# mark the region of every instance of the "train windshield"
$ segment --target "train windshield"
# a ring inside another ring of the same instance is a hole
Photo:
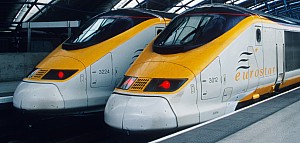
[[[188,13],[181,15],[173,20],[167,27],[158,37],[154,42],[153,47],[154,52],[165,54],[171,53],[177,53],[187,51],[196,48],[209,42],[215,39],[223,34],[234,26],[246,16],[241,14],[221,13],[212,12],[206,13],[202,13],[196,12],[198,13]]]
[[[63,44],[63,49],[68,50],[75,50],[84,48],[95,44],[100,43],[113,37],[125,31],[146,20],[155,17],[151,15],[137,15],[140,13],[130,11],[126,11],[124,10],[123,12],[115,13],[113,12],[106,14],[98,16],[90,20],[82,27],[80,29],[77,33],[73,35],[64,43]]]
[[[86,27],[88,28],[86,28],[73,40],[71,41],[74,43],[80,43],[89,41],[91,39],[99,33],[103,33],[107,30],[108,30],[109,25],[111,25],[116,19],[109,18],[103,19],[105,18],[100,18],[95,20],[91,23],[92,24]]]

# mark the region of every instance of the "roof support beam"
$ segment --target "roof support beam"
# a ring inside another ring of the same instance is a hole
[[[78,21],[59,21],[57,22],[26,22],[22,23],[22,28],[27,28],[27,33],[28,31],[27,38],[27,47],[28,51],[30,50],[31,46],[31,29],[34,28],[68,28],[68,37],[72,36],[71,35],[71,28],[74,27],[79,27],[80,22]]]
[[[62,28],[75,27],[79,27],[80,21],[58,21],[56,22],[26,22],[22,23],[22,28],[29,28],[27,27],[34,28]]]

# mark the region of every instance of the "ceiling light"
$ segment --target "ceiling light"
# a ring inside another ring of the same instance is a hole
[[[254,5],[248,8],[254,10],[255,10],[264,6],[266,5],[264,3],[259,5]]]
[[[229,4],[233,2],[232,0],[229,0],[225,2],[225,4]]]
[[[23,5],[15,17],[13,21],[14,22],[23,22],[28,20],[29,19],[45,6],[46,5],[41,5],[35,4],[33,7],[32,4],[23,4]],[[52,1],[54,0],[39,0],[37,1],[36,2],[37,3],[48,4]],[[25,2],[30,2],[34,3],[35,1],[36,0],[28,0]],[[27,14],[28,9],[29,11]]]
[[[134,8],[135,7],[140,3],[144,2],[144,0],[121,0],[120,2],[115,5],[112,9],[113,10],[115,10],[121,8]]]
[[[132,0],[131,2],[127,4],[124,8],[133,8],[137,6],[138,4],[143,2],[145,0]]]
[[[183,13],[184,9],[183,11],[179,8],[182,8],[183,6],[187,6],[185,5],[193,0],[182,0],[182,1],[176,4],[177,5],[173,7],[167,12],[173,13],[179,9],[181,10],[179,11],[182,11]]]
[[[237,5],[242,3],[248,0],[239,0],[233,3],[236,5]]]
[[[186,6],[191,7],[192,7],[200,3],[201,2],[205,1],[203,0],[195,0],[193,1]]]
[[[188,9],[189,8],[182,8],[175,13],[180,14]]]
[[[126,4],[131,0],[122,0],[116,4],[112,9],[115,10],[121,8],[123,8],[125,5]]]

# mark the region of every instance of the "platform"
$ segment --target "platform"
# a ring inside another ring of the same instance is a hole
[[[21,81],[12,81],[8,82],[0,82],[0,104],[5,103],[10,103],[12,102],[13,94],[16,88],[20,82]]]
[[[270,142],[274,143],[289,142],[299,142],[300,138],[300,89],[298,88],[284,93],[283,93],[268,99],[260,103],[255,104],[235,112],[229,115],[201,124],[192,127],[170,135],[154,141],[152,142],[173,143],[191,142],[204,143],[208,143],[217,142],[221,143],[250,142]]]

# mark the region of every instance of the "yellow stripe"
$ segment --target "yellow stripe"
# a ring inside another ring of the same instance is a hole
[[[254,94],[258,94],[262,95],[274,92],[274,87],[273,89],[274,84],[270,84],[270,85],[260,88],[257,89],[252,93],[248,95],[239,101],[241,102],[248,101],[246,100],[251,100]],[[300,82],[300,76],[292,78],[291,78],[287,80],[285,80],[283,84],[280,85],[280,89],[281,88],[287,87]]]
[[[267,85],[267,86],[256,89],[255,91],[248,95],[244,97],[244,98],[239,101],[239,102],[243,102],[248,100],[252,100],[253,99],[253,95],[257,94],[262,95],[269,93],[272,93],[273,91],[273,84],[269,84],[271,85]]]
[[[280,86],[280,88],[288,87],[289,86],[300,82],[300,76],[296,76],[298,77],[294,77],[284,81]]]
[[[75,74],[72,77],[79,73],[81,71],[95,62],[99,59],[125,42],[136,35],[143,30],[152,26],[156,24],[165,24],[164,20],[160,18],[154,18],[149,20],[148,20],[141,23],[128,30],[123,33],[116,36],[98,44],[86,48],[75,50],[64,50],[61,45],[59,46],[52,52],[41,62],[36,66],[37,68],[46,69],[78,69],[79,71]],[[68,59],[64,57],[70,57],[77,60],[78,61]],[[164,19],[168,22],[171,21],[168,19]],[[80,61],[82,64],[77,63]],[[67,80],[71,78],[66,79]],[[52,57],[57,57],[55,58]],[[84,66],[81,65],[83,64]]]

